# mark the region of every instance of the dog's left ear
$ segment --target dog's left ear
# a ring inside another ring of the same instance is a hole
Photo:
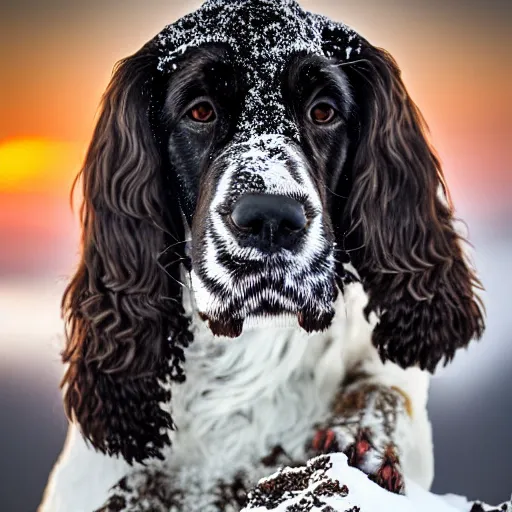
[[[453,213],[440,164],[426,137],[426,126],[420,112],[409,96],[401,79],[398,66],[389,54],[364,42],[360,54],[342,68],[349,77],[358,111],[347,172],[350,176],[351,190],[344,212],[345,218],[341,230],[351,233],[346,240],[338,241],[352,248],[352,262],[360,274],[369,297],[366,312],[376,311],[380,318],[373,334],[373,341],[383,360],[390,360],[404,367],[416,365],[433,372],[440,359],[451,360],[456,350],[467,345],[473,337],[481,337],[484,327],[481,301],[475,294],[475,288],[481,288],[479,281],[465,260],[461,246],[462,240],[453,228]],[[346,195],[346,191],[339,188],[339,195]]]
[[[159,147],[159,134],[151,121],[158,109],[155,103],[161,89],[155,85],[157,56],[148,46],[119,63],[103,98],[102,107],[80,176],[83,188],[82,223],[82,251],[80,263],[64,294],[62,310],[66,323],[66,344],[62,356],[68,367],[62,382],[65,409],[69,418],[78,424],[82,434],[97,449],[110,455],[122,455],[129,463],[163,455],[160,450],[170,443],[168,432],[174,427],[168,406],[162,407],[170,398],[170,382],[184,380],[184,349],[191,340],[188,323],[182,304],[179,263],[183,258],[183,227],[180,212],[167,179],[170,171]]]

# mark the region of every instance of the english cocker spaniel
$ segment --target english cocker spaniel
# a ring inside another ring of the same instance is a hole
[[[428,489],[434,476],[431,432],[426,410],[428,374],[483,332],[483,311],[475,292],[480,283],[465,260],[438,158],[427,140],[425,122],[407,92],[394,59],[343,24],[303,11],[294,0],[208,0],[200,9],[170,25],[138,51],[118,64],[106,93],[81,175],[83,189],[81,261],[62,299],[68,339],[62,356],[67,368],[62,382],[65,409],[72,422],[63,452],[52,473],[41,510],[45,512],[176,510],[190,512],[241,510],[249,487],[282,464],[301,464],[315,454],[343,451],[352,463],[389,491],[404,492],[404,475]]]

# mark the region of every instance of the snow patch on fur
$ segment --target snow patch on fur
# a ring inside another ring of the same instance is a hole
[[[435,495],[425,490],[412,481],[405,482],[408,491],[406,496],[390,493],[373,482],[362,472],[348,465],[346,455],[339,453],[321,456],[308,462],[307,466],[300,468],[285,468],[273,475],[260,481],[259,487],[275,493],[269,497],[267,506],[249,505],[241,512],[263,512],[270,510],[277,512],[286,512],[292,510],[296,512],[357,512],[471,512],[473,505],[464,498],[452,496],[443,497]],[[497,507],[482,504],[478,511],[512,512],[512,504],[508,502]],[[258,502],[263,500],[254,490],[249,501]],[[331,489],[337,490],[334,484],[338,484],[338,492],[332,493]]]

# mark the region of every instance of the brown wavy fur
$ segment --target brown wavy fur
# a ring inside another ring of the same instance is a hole
[[[120,453],[129,461],[157,455],[169,438],[159,430],[173,427],[171,418],[157,404],[170,400],[170,394],[157,383],[169,379],[184,380],[180,364],[183,359],[183,348],[189,342],[188,323],[183,314],[177,266],[171,260],[180,260],[180,254],[163,250],[181,235],[180,229],[168,220],[174,217],[165,209],[162,163],[150,126],[149,115],[155,58],[146,47],[139,52],[119,63],[103,99],[101,113],[80,176],[83,185],[82,226],[82,257],[78,268],[64,294],[62,308],[67,328],[67,344],[62,357],[68,368],[62,382],[66,414],[79,423],[83,435],[103,452]]]
[[[373,334],[373,342],[384,360],[391,360],[403,367],[418,365],[433,372],[440,359],[451,360],[457,348],[466,346],[473,337],[480,338],[484,328],[482,305],[474,290],[482,287],[473,271],[465,261],[461,246],[462,240],[453,227],[453,211],[446,188],[440,163],[427,139],[427,128],[420,112],[409,96],[401,79],[398,66],[387,52],[367,44],[363,49],[360,61],[343,68],[349,76],[359,110],[356,140],[352,148],[351,192],[345,210],[345,225],[354,250],[351,254],[353,263],[359,272],[369,295],[367,313],[374,310],[382,314]]]

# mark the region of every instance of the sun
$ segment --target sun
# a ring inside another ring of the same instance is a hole
[[[73,143],[41,138],[21,138],[6,140],[0,143],[0,193],[68,193],[70,184],[79,169],[83,155],[79,146]]]

